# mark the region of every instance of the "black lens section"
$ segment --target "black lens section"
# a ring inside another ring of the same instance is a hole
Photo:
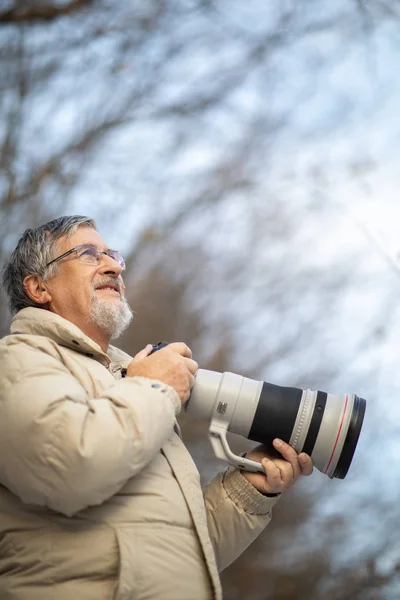
[[[271,447],[273,439],[279,438],[287,442],[289,442],[296,419],[303,391],[301,389],[289,387],[283,387],[264,382],[256,411],[248,437],[249,439],[263,443]]]
[[[348,430],[340,457],[338,463],[332,477],[343,479],[346,475],[350,466],[357,444],[361,430],[366,408],[366,400],[355,395],[353,409]]]
[[[327,393],[320,391],[318,391],[315,405],[309,428],[307,434],[303,447],[301,451],[306,453],[311,456],[313,451],[320,427],[323,417],[325,409],[327,398]]]

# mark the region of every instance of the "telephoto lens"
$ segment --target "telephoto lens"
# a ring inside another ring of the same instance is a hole
[[[224,452],[231,463],[246,469],[251,461],[243,461],[242,466],[227,446],[224,430],[263,444],[271,448],[273,439],[277,437],[289,443],[298,453],[305,452],[310,455],[316,468],[331,478],[344,478],[348,472],[356,447],[362,427],[366,406],[366,401],[354,394],[345,394],[335,395],[320,391],[313,391],[290,387],[283,387],[269,383],[250,379],[231,373],[221,373],[199,369],[196,378],[196,382],[186,408],[186,412],[193,417],[209,419],[215,426],[210,432],[214,439],[214,450],[216,446],[215,439],[219,437],[221,442],[220,458]]]
[[[219,373],[214,371],[199,369],[196,375],[196,380],[189,399],[185,406],[186,413],[196,419],[208,420],[210,424],[209,431],[211,444],[217,457],[245,470],[264,472],[261,464],[234,454],[229,447],[226,434],[230,432],[263,444],[272,449],[272,439],[280,438],[290,444],[298,453],[304,452],[311,456],[314,466],[329,477],[342,479],[346,476],[353,458],[362,427],[366,406],[366,400],[354,394],[347,393],[336,395],[320,391],[303,390],[295,387],[283,387],[266,382],[253,380],[233,373]],[[153,352],[163,348],[169,342],[161,342],[153,347]]]

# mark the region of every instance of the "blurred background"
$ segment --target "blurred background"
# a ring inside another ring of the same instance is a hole
[[[394,0],[131,0],[122,3],[107,0],[0,0],[0,258],[3,263],[24,230],[64,214],[82,214],[94,217],[105,240],[126,255],[128,297],[135,311],[135,322],[119,344],[132,354],[149,342],[185,340],[202,368],[226,370],[275,383],[339,393],[354,392],[368,400],[367,412],[358,448],[346,480],[330,480],[318,471],[287,493],[274,510],[274,520],[267,530],[223,576],[225,600],[392,600],[400,598],[399,491],[400,420],[399,387],[400,292],[399,113],[400,5]],[[224,466],[212,456],[205,425],[181,417],[185,438],[205,482]],[[1,291],[0,334],[7,333],[10,317]]]

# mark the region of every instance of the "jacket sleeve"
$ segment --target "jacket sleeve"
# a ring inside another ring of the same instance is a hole
[[[180,409],[179,397],[174,390],[164,383],[140,377],[127,378],[116,381],[97,398],[90,398],[85,390],[57,357],[56,350],[49,350],[44,343],[40,348],[27,346],[21,351],[12,346],[3,347],[0,354],[2,376],[0,390],[0,482],[24,502],[45,506],[69,516],[91,505],[100,504],[113,495],[133,476],[142,470],[154,457],[171,434],[175,421],[175,415]]]
[[[219,474],[206,486],[204,494],[209,533],[214,549],[219,572],[227,567],[253,542],[269,523],[271,519],[271,509],[276,503],[279,497],[266,497],[260,493],[241,475],[240,471],[231,467],[224,473]]]

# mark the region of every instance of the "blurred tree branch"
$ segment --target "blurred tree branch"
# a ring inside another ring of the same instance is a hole
[[[55,5],[51,3],[41,3],[29,1],[25,2],[19,2],[20,5],[0,13],[0,23],[18,23],[38,21],[47,22],[52,21],[57,18],[63,16],[73,13],[92,4],[94,0],[75,0],[63,5]]]
[[[359,12],[363,19],[368,22],[370,26],[378,23],[383,18],[398,19],[400,14],[399,10],[400,8],[398,2],[395,0],[354,0]]]

